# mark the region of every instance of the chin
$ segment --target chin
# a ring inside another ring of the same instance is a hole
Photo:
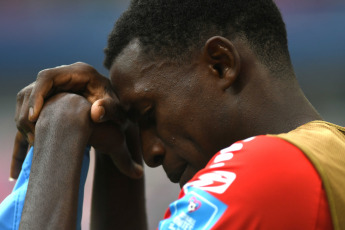
[[[185,171],[182,175],[179,181],[180,188],[181,188],[187,183],[191,180],[198,171],[199,170],[193,170],[192,168],[188,167],[187,167]]]
[[[181,189],[183,188],[183,186],[189,181],[184,181],[180,180],[179,184]]]

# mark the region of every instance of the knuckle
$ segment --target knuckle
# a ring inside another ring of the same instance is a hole
[[[49,76],[47,73],[52,69],[44,69],[40,71],[39,71],[37,75],[37,81],[42,80],[40,79],[47,77],[45,76]]]
[[[75,63],[71,64],[77,66],[79,67],[86,68],[92,67],[90,65],[84,62],[77,62]]]
[[[22,90],[18,92],[16,97],[17,101],[17,102],[22,100],[25,94],[24,91],[24,89],[22,89]]]
[[[77,62],[73,64],[71,65],[73,65],[77,68],[78,68],[84,72],[92,72],[96,70],[90,65],[86,63],[82,62]]]
[[[76,68],[83,69],[87,69],[89,65],[83,62],[75,62],[77,63],[73,63],[72,66]]]
[[[35,85],[35,82],[34,82],[29,85],[25,87],[18,92],[16,97],[17,99],[17,101],[19,101],[23,100],[24,97],[30,96],[31,93]]]
[[[73,65],[78,65],[80,66],[89,65],[84,62],[81,62],[79,61],[72,64]]]

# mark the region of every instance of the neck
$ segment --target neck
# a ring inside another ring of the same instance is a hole
[[[230,112],[233,119],[232,126],[238,132],[237,140],[252,136],[264,134],[276,134],[288,132],[304,124],[314,120],[323,120],[305,96],[300,88],[291,65],[287,62],[287,67],[279,72],[273,74],[267,67],[260,62],[248,46],[238,41],[236,47],[241,51],[241,72],[235,84],[228,90],[232,98],[230,101],[232,108],[237,108],[236,111]]]
[[[243,130],[245,130],[244,136],[251,136],[265,134],[276,134],[288,132],[304,124],[314,120],[322,120],[321,117],[304,95],[294,77],[286,78],[289,80],[272,80],[271,76],[265,79],[260,78],[260,82],[254,82],[251,87],[247,88],[252,92],[247,100],[250,101],[249,106],[243,107],[246,108],[241,114],[243,127],[247,127]]]

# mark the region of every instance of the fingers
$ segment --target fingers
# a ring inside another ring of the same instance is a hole
[[[19,132],[17,132],[15,139],[14,147],[13,152],[11,164],[10,175],[10,179],[17,179],[20,173],[22,166],[26,156],[29,144],[26,140],[26,138]]]
[[[126,129],[124,135],[125,133],[125,139],[123,143],[122,149],[123,151],[111,155],[114,162],[120,171],[126,175],[132,178],[137,179],[142,177],[143,173],[141,148],[140,144],[139,131],[137,126],[132,123],[130,123]]]
[[[117,98],[113,98],[107,95],[106,96],[106,97],[98,100],[93,103],[91,109],[91,117],[94,122],[98,123],[100,122],[111,121],[118,124],[124,125],[126,122],[126,118],[125,114],[120,106],[118,101]]]
[[[21,90],[17,95],[17,99],[15,119],[16,124],[19,131],[17,133],[15,138],[13,151],[12,158],[10,173],[10,179],[17,179],[21,170],[21,168],[27,152],[29,144],[32,145],[34,141],[34,132],[35,130],[34,123],[29,122],[27,118],[28,116],[28,100],[32,90],[34,83],[33,83]]]
[[[129,151],[128,144],[125,134],[120,127],[120,126],[111,122],[105,122],[95,125],[94,130],[89,140],[89,144],[93,146],[98,152],[109,155],[117,168],[124,174],[132,178],[138,178],[142,177],[143,173],[143,169],[141,165],[134,161],[133,158],[139,162],[136,155]],[[130,148],[131,152],[134,148]]]
[[[34,83],[28,86],[19,92],[17,96],[16,112],[15,116],[15,120],[18,130],[22,133],[24,137],[26,137],[29,142],[29,144],[33,144],[34,140],[34,132],[35,128],[34,127],[34,123],[28,121],[27,116],[28,118],[28,102]]]
[[[67,72],[66,74],[63,73],[66,66],[62,66],[54,68],[42,70],[38,74],[35,85],[32,90],[29,100],[29,114],[28,119],[32,122],[36,121],[42,108],[44,103],[44,99],[48,97],[52,92],[56,88],[61,87],[61,88],[71,82],[71,74]],[[58,91],[63,91],[62,89],[60,90],[58,89],[54,91],[60,92]]]
[[[34,122],[38,119],[39,114],[42,109],[44,103],[44,99],[47,95],[48,97],[48,92],[50,91],[52,86],[52,82],[46,82],[42,83],[39,83],[38,86],[41,91],[38,91],[36,87],[33,91],[33,94],[31,94],[28,105],[28,109],[29,113],[28,118],[29,121]]]
[[[105,111],[104,104],[103,100],[97,100],[96,102],[92,104],[91,109],[91,117],[94,122],[100,122],[105,121]],[[108,117],[108,114],[107,115]]]
[[[137,179],[141,178],[143,175],[143,169],[142,165],[139,164],[134,161],[131,157],[131,155],[128,150],[126,146],[124,146],[124,147],[120,149],[123,151],[119,151],[110,155],[114,163],[119,170],[125,175],[132,178]]]
[[[102,97],[107,94],[106,89],[111,88],[109,80],[100,74],[91,66],[84,63],[79,62],[70,65],[66,65],[40,71],[37,77],[36,83],[31,93],[29,100],[29,109],[28,107],[29,114],[28,119],[32,122],[37,120],[44,103],[45,99],[53,94],[60,92],[69,92],[83,95],[91,104]]]

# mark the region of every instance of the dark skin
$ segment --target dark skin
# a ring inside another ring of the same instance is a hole
[[[63,97],[60,95],[51,99],[45,106],[42,112],[42,115],[36,124],[36,142],[42,142],[42,144],[35,146],[35,152],[30,175],[30,181],[26,198],[26,203],[36,205],[25,205],[23,211],[20,227],[20,229],[39,229],[43,226],[53,226],[53,229],[71,229],[76,226],[76,219],[78,196],[74,191],[78,191],[78,184],[81,169],[83,152],[86,145],[91,134],[92,126],[89,120],[88,114],[89,106],[87,101],[78,100],[78,96],[70,94]],[[62,111],[55,111],[59,104],[68,101],[70,105],[77,106],[79,115],[83,114],[85,115],[69,119],[66,123],[64,118],[75,114],[70,108],[66,108]],[[77,156],[72,158],[65,154],[60,154],[65,152],[66,148]],[[79,138],[79,128],[86,132],[83,138]],[[60,145],[52,140],[58,139],[67,144]],[[67,127],[73,124],[75,128],[72,130]],[[70,209],[70,213],[63,212],[66,209]],[[88,127],[84,127],[84,123],[89,123]],[[55,206],[47,205],[51,201]],[[47,189],[40,189],[43,185]],[[35,220],[42,219],[41,223]],[[76,143],[73,138],[78,138]],[[61,126],[64,122],[67,126]],[[35,206],[45,208],[38,209]],[[45,213],[51,213],[51,215],[45,215]],[[58,221],[62,219],[66,221]],[[49,117],[49,119],[44,118]]]
[[[96,156],[95,179],[93,192],[94,196],[92,207],[94,211],[92,215],[92,225],[94,229],[105,229],[110,226],[129,229],[146,229],[144,190],[144,179],[133,179],[121,173],[113,163],[116,159],[112,157],[110,151],[106,154],[101,153],[105,146],[110,149],[116,149],[116,154],[127,151],[127,145],[123,147],[122,135],[126,136],[133,157],[137,162],[141,162],[140,150],[138,146],[138,136],[136,126],[129,126],[123,135],[118,127],[112,124],[94,124],[89,117],[91,106],[83,97],[73,94],[60,94],[49,99],[42,110],[42,114],[36,124],[35,143],[35,152],[31,170],[30,179],[21,221],[20,229],[46,229],[48,225],[50,229],[75,229],[80,175],[84,149],[88,143],[94,146],[98,152]],[[109,142],[98,139],[105,136],[109,137]],[[132,195],[131,200],[122,199],[128,195]],[[131,215],[139,216],[136,221],[132,220]],[[136,210],[129,209],[130,205],[136,205]],[[116,209],[108,205],[108,203],[116,204]],[[98,146],[101,141],[102,146]]]
[[[287,84],[294,88],[294,80],[287,82],[283,80],[272,83],[272,77],[263,66],[253,60],[254,56],[241,41],[237,41],[236,45],[225,38],[213,37],[205,45],[204,52],[192,60],[191,64],[180,66],[165,60],[149,61],[140,52],[140,46],[136,40],[132,42],[115,61],[110,71],[112,85],[117,93],[122,106],[128,111],[136,111],[139,120],[149,113],[149,121],[139,122],[141,134],[144,160],[149,166],[154,167],[162,164],[169,178],[174,182],[179,182],[182,187],[198,171],[203,168],[216,152],[238,140],[261,134],[287,132],[309,121],[320,118],[297,87],[293,90],[285,88]]]
[[[223,37],[212,37],[206,42],[202,51],[192,56],[190,63],[182,65],[170,62],[164,59],[149,60],[142,52],[138,40],[133,40],[116,59],[110,70],[112,86],[116,93],[117,97],[104,92],[92,97],[91,103],[95,102],[92,107],[91,114],[93,121],[118,120],[126,128],[127,120],[120,117],[118,108],[139,126],[144,161],[151,167],[162,165],[171,181],[179,182],[182,187],[198,170],[203,168],[213,155],[222,148],[230,145],[238,140],[261,134],[275,134],[290,131],[303,124],[313,120],[320,120],[320,117],[305,97],[299,87],[288,62],[286,69],[277,76],[268,70],[259,60],[244,40],[239,39],[231,41]],[[59,68],[59,74],[48,73],[46,78],[40,78],[30,96],[29,102],[22,113],[28,116],[31,106],[34,112],[29,115],[31,121],[37,120],[42,103],[42,98],[46,97],[48,92],[63,86],[65,90],[73,92],[80,82],[79,69],[72,65]],[[101,76],[89,74],[94,81],[85,83],[88,89],[94,87],[101,91],[100,85],[109,85],[107,81],[100,83],[96,80]],[[105,187],[108,179],[105,172],[103,181],[94,180],[97,187]],[[117,217],[110,212],[104,212],[104,219]],[[108,194],[117,194],[117,188],[107,189]],[[106,203],[104,207],[115,207],[116,201]],[[78,158],[67,149],[66,155]],[[35,145],[41,145],[43,141],[35,140]],[[17,141],[16,146],[23,145],[23,141]],[[93,204],[99,199],[96,192]],[[75,211],[66,207],[66,213]],[[66,82],[54,80],[67,78]],[[143,192],[135,192],[142,198]],[[24,125],[23,130],[28,130],[28,125]],[[77,138],[86,139],[85,134]],[[143,211],[138,217],[146,216]],[[96,229],[100,228],[95,224],[91,224]],[[26,120],[21,124],[31,124]],[[138,225],[136,229],[141,229],[143,225]],[[55,143],[62,142],[56,138]],[[134,189],[128,186],[129,192]],[[72,180],[71,184],[78,182]]]

